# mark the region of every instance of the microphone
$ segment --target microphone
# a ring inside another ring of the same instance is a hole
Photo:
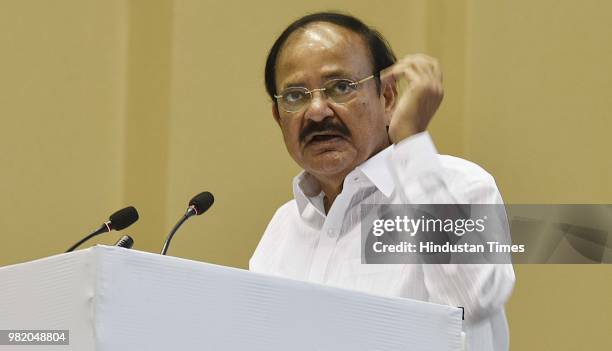
[[[130,249],[133,246],[134,242],[133,238],[128,235],[123,235],[115,244],[114,246]]]
[[[121,230],[126,228],[138,220],[139,216],[137,210],[133,206],[129,206],[118,211],[114,213],[110,216],[108,221],[104,222],[100,227],[90,234],[85,237],[69,248],[66,252],[70,252],[72,251],[85,242],[95,236],[113,230]]]
[[[214,202],[214,196],[209,192],[203,192],[193,197],[190,201],[188,209],[181,219],[177,222],[168,235],[164,243],[161,253],[162,255],[166,255],[170,242],[176,232],[186,220],[194,215],[200,215],[205,212],[211,207]]]

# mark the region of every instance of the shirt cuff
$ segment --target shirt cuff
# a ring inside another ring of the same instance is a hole
[[[394,145],[391,157],[391,161],[395,169],[399,171],[405,177],[415,177],[419,174],[434,171],[441,167],[437,151],[429,133],[426,131],[409,137]]]

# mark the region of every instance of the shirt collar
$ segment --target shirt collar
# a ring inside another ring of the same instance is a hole
[[[393,179],[388,167],[389,160],[393,146],[389,146],[373,156],[357,167],[346,177],[344,183],[346,188],[347,179],[352,179],[357,174],[362,174],[380,191],[387,197],[390,197],[394,189]],[[318,182],[312,175],[305,171],[303,171],[293,179],[293,190],[300,214],[302,213],[308,204],[318,200],[322,195],[322,191]]]
[[[389,167],[389,165],[393,144],[373,156],[361,165],[357,167],[370,181],[375,186],[387,197],[390,197],[394,189],[394,182]]]

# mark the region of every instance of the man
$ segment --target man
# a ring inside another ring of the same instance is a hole
[[[272,47],[266,65],[266,88],[273,101],[272,114],[282,132],[288,153],[305,170],[293,180],[294,198],[278,209],[265,232],[250,262],[250,270],[379,294],[416,299],[466,308],[465,327],[468,350],[504,350],[508,348],[508,332],[503,307],[511,292],[514,282],[514,273],[510,265],[439,265],[435,264],[377,265],[361,264],[361,241],[359,210],[361,204],[494,203],[503,203],[493,178],[477,165],[454,157],[438,155],[426,129],[443,97],[442,76],[437,60],[424,55],[409,55],[398,61],[381,35],[353,17],[334,13],[317,13],[298,19],[283,32]],[[408,82],[408,88],[399,96],[396,84],[400,79]]]

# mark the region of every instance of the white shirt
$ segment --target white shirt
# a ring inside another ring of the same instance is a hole
[[[348,174],[344,181],[343,188],[326,215],[324,210],[323,195],[316,179],[304,171],[293,180],[294,199],[281,206],[275,213],[250,261],[250,270],[275,275],[382,295],[409,298],[465,308],[466,350],[471,351],[508,350],[508,325],[504,313],[504,305],[511,293],[516,278],[511,265],[469,264],[361,264],[360,204],[399,204],[403,203],[424,204],[501,204],[502,200],[493,177],[476,164],[458,158],[438,154],[428,133],[424,132],[411,137],[378,153]]]

